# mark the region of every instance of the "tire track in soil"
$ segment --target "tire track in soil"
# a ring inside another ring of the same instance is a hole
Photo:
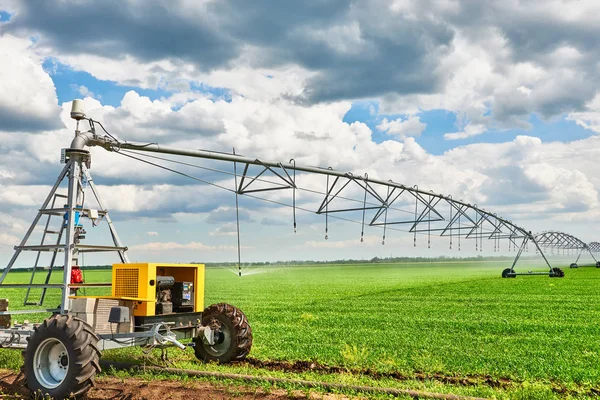
[[[260,360],[248,357],[245,361],[236,364],[277,371],[294,373],[315,372],[330,374],[350,373],[364,375],[375,379],[390,378],[401,381],[416,380],[423,382],[433,380],[445,384],[469,387],[482,385],[497,389],[511,389],[520,385],[525,381],[515,380],[505,377],[495,378],[488,375],[472,375],[454,376],[437,373],[433,374],[428,374],[420,372],[416,372],[412,375],[406,375],[396,372],[381,372],[370,369],[356,369],[333,366],[323,364],[313,361],[302,361]],[[585,395],[595,397],[600,395],[600,388],[596,387],[586,388],[582,391],[572,390],[557,382],[550,380],[551,389],[554,393],[562,395]]]
[[[314,372],[330,374],[351,373],[364,375],[375,379],[390,378],[401,381],[413,380],[424,381],[433,380],[445,384],[470,387],[484,385],[494,388],[507,390],[519,386],[524,381],[512,380],[508,378],[496,378],[486,375],[475,375],[455,376],[440,374],[427,374],[419,372],[412,375],[404,375],[396,372],[384,373],[368,369],[352,369],[322,364],[312,361],[296,361],[260,360],[247,357],[246,361],[233,363],[239,366],[247,366],[276,371],[293,373]],[[125,385],[121,385],[120,379],[109,377],[101,377],[98,382],[103,386],[97,385],[93,390],[96,395],[88,396],[89,400],[114,399],[137,399],[137,390],[132,391]],[[28,398],[30,392],[24,387],[22,377],[16,373],[10,373],[0,376],[0,399],[7,399]],[[570,395],[583,395],[591,397],[600,397],[600,388],[594,387],[579,391],[569,389],[555,382],[550,381],[554,393],[565,396]],[[230,398],[219,389],[215,387],[211,394],[218,397],[205,397],[208,398]],[[286,398],[285,394],[280,397],[273,392],[270,396],[259,396],[263,398],[276,399]],[[105,383],[113,384],[116,388],[103,387]],[[249,397],[237,395],[238,399],[252,398],[256,395]],[[140,388],[146,386],[141,384]],[[143,397],[149,399],[154,397]],[[162,398],[159,394],[158,398]]]
[[[241,385],[222,385],[199,381],[183,383],[178,381],[161,380],[149,381],[136,378],[129,378],[125,380],[110,376],[103,376],[96,379],[96,384],[85,396],[85,400],[162,400],[166,399],[175,400],[248,400],[252,399],[273,400],[307,399],[306,393],[299,391],[290,392],[282,389],[274,389],[267,392],[259,388],[248,387]],[[9,373],[5,370],[0,370],[0,400],[19,400],[31,398],[29,390],[25,387],[22,376],[14,372]],[[333,394],[311,394],[308,398],[312,400],[345,400],[349,397]]]

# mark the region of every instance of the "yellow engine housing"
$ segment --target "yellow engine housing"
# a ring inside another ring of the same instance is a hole
[[[156,282],[157,276],[172,276],[177,281],[193,282],[194,288],[194,312],[201,312],[204,308],[204,294],[205,264],[143,263],[128,263],[124,264],[114,264],[112,270],[112,299],[135,300],[134,316],[155,316]]]

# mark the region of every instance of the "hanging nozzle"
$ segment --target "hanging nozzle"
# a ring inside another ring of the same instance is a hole
[[[70,115],[72,119],[74,119],[78,121],[86,118],[85,113],[83,109],[83,100],[79,99],[76,99],[72,101],[72,106]]]

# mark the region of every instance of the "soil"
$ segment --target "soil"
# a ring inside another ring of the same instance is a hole
[[[433,380],[444,384],[466,386],[479,386],[484,385],[496,388],[510,388],[516,383],[520,383],[507,378],[493,378],[487,375],[477,375],[455,376],[440,374],[442,373],[429,374],[417,372],[411,375],[405,375],[393,372],[388,373],[378,372],[370,369],[348,370],[343,367],[324,365],[317,362],[305,361],[289,361],[271,360],[265,361],[249,358],[244,361],[240,362],[239,365],[249,365],[254,367],[287,372],[301,373],[302,372],[313,371],[330,374],[338,374],[350,371],[353,373],[371,377],[375,379],[390,378],[401,381],[410,380],[429,381]]]
[[[308,398],[305,392],[299,391],[288,392],[287,390],[273,389],[267,392],[262,389],[235,385],[217,384],[191,380],[186,382],[158,380],[149,381],[140,379],[128,378],[124,380],[113,377],[103,376],[96,379],[96,386],[87,394],[87,400],[105,400],[109,399],[124,400],[180,400],[203,399],[219,400],[232,399],[242,400],[249,399],[274,400],[290,399],[333,400],[343,400],[351,399],[345,396],[331,394],[309,393]],[[5,400],[29,399],[29,392],[24,385],[22,378],[12,371],[0,370],[0,399]]]

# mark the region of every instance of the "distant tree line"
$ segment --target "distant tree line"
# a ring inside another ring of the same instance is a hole
[[[374,257],[370,259],[344,259],[323,261],[305,260],[278,261],[272,262],[267,261],[263,262],[245,262],[241,263],[241,267],[247,267],[260,266],[260,267],[321,265],[368,264],[395,263],[429,263],[433,262],[490,261],[511,261],[515,258],[511,256],[485,256],[479,255],[471,257],[448,257],[444,256],[432,257]],[[205,264],[207,268],[218,267],[238,267],[238,262],[193,262],[190,264]],[[103,270],[110,270],[113,265],[94,265],[82,267],[86,269]],[[33,267],[27,268],[14,268],[20,271],[32,271]],[[535,259],[537,256],[522,256],[521,259]]]

